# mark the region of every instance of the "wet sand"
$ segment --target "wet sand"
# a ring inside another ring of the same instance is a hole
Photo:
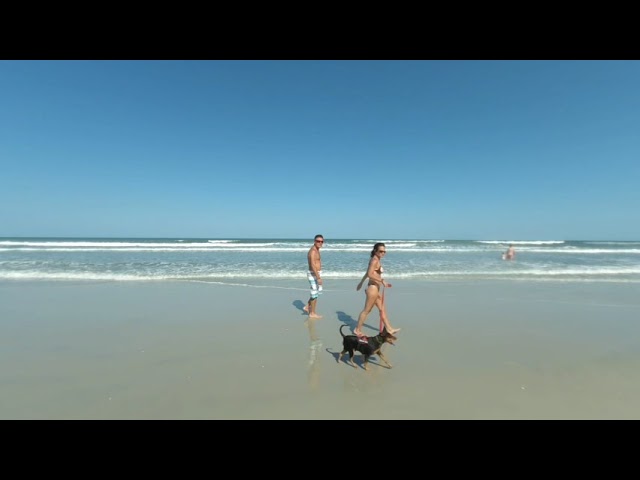
[[[618,283],[394,281],[385,298],[393,326],[403,327],[396,345],[383,347],[394,368],[386,369],[374,356],[368,372],[361,369],[362,358],[356,353],[357,369],[336,360],[342,344],[338,326],[346,323],[352,330],[364,302],[364,293],[355,291],[356,280],[325,280],[325,291],[317,303],[322,319],[309,321],[301,309],[309,296],[305,280],[247,285],[245,280],[235,284],[150,282],[142,283],[0,282],[0,419],[621,419],[640,419],[640,300],[635,283]],[[366,323],[365,333],[375,334],[379,324],[375,308]]]

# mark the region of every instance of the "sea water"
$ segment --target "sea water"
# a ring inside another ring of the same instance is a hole
[[[107,238],[0,238],[0,281],[42,280],[53,281],[201,281],[222,282],[240,279],[260,281],[306,279],[307,255],[313,239]],[[336,239],[326,238],[321,253],[324,278],[359,279],[366,270],[373,244],[384,241],[388,254],[382,259],[386,278],[390,283],[395,279],[428,280],[502,279],[577,282],[591,281],[640,283],[640,241],[509,240]],[[504,261],[501,255],[512,243],[517,253],[514,261]]]

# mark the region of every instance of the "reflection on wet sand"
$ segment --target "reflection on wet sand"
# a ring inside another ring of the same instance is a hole
[[[310,342],[310,346],[308,366],[308,377],[309,385],[312,390],[317,390],[319,386],[319,360],[318,355],[322,347],[322,342],[317,333],[316,326],[317,319],[308,318],[305,323],[309,331]]]

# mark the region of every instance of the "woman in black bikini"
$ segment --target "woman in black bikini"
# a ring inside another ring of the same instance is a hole
[[[356,290],[360,290],[365,279],[369,278],[368,286],[365,292],[366,296],[365,306],[359,316],[357,325],[353,333],[359,336],[363,336],[361,329],[374,305],[377,306],[380,312],[381,319],[385,326],[388,332],[393,334],[401,330],[392,328],[388,320],[382,296],[382,288],[387,287],[391,287],[391,284],[385,282],[383,278],[383,268],[381,264],[381,257],[386,254],[386,247],[384,243],[380,242],[374,245],[368,267],[367,271],[357,286]]]

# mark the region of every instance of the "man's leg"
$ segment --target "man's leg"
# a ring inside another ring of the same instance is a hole
[[[310,300],[309,307],[309,318],[322,318],[322,316],[316,313],[317,297]]]
[[[313,275],[309,274],[308,277],[310,284],[310,298],[306,310],[309,314],[309,318],[323,318],[316,313],[316,308],[317,300],[318,296],[323,287],[318,285],[317,280]]]

